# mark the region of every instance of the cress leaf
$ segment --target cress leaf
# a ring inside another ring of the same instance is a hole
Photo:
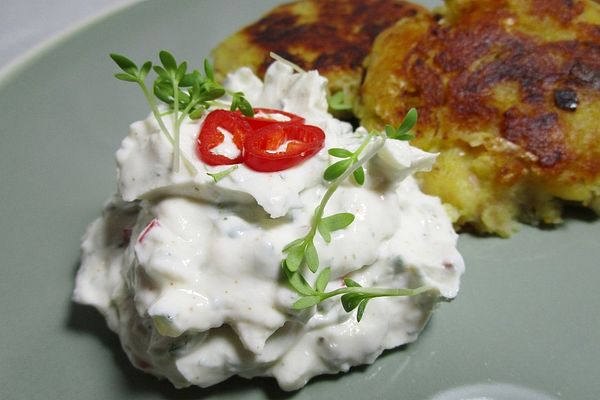
[[[317,251],[315,246],[313,242],[311,241],[307,243],[305,250],[305,257],[306,263],[309,269],[314,273],[318,270],[319,264],[319,259]]]
[[[189,103],[191,97],[190,96],[188,93],[188,91],[185,91],[178,87],[177,90],[178,94],[178,98],[179,102]]]
[[[133,82],[138,82],[138,78],[134,76],[127,73],[118,73],[114,75],[117,79],[124,81]]]
[[[318,231],[326,243],[330,243],[331,241],[331,233],[327,227],[327,226],[322,223],[322,220],[317,226]]]
[[[321,300],[320,296],[306,296],[301,298],[293,304],[292,308],[296,310],[299,310],[308,308],[313,306],[319,303]]]
[[[208,59],[204,59],[204,69],[206,77],[210,80],[212,81],[216,80],[214,78],[214,71],[212,65]]]
[[[395,139],[402,135],[407,133],[414,128],[417,122],[418,117],[418,113],[415,108],[411,108],[407,113],[400,125],[396,131]]]
[[[177,82],[181,81],[186,74],[187,68],[187,61],[186,63],[185,61],[181,63],[178,68],[177,68],[175,77]]]
[[[332,110],[343,111],[352,110],[352,104],[347,101],[346,97],[344,92],[340,91],[328,97],[328,105]]]
[[[172,54],[167,51],[163,50],[159,52],[159,57],[161,62],[166,70],[170,72],[176,72],[177,70],[177,64]]]
[[[230,110],[233,111],[237,109],[238,109],[239,102],[239,98],[238,97],[234,95],[232,98],[231,104],[230,106]]]
[[[323,176],[326,181],[332,181],[336,179],[340,176],[349,168],[352,163],[352,159],[346,159],[337,162],[329,166],[325,171]]]
[[[254,117],[254,109],[245,97],[242,97],[241,105],[240,109],[245,116],[250,117]]]
[[[154,83],[153,91],[156,97],[160,100],[170,105],[173,101],[173,90],[172,86],[165,82],[158,82],[158,81]]]
[[[362,287],[359,283],[349,278],[345,278],[344,280],[344,284],[348,287]]]
[[[156,65],[154,67],[153,65],[153,70],[158,74],[160,78],[166,81],[170,81],[170,78],[168,73],[163,67]]]
[[[139,76],[140,78],[140,80],[144,80],[150,71],[152,67],[152,63],[151,61],[147,61],[147,62],[143,64],[140,70]]]
[[[317,292],[323,293],[325,290],[329,281],[331,273],[331,269],[332,268],[328,267],[321,271],[317,278],[315,286]]]
[[[389,138],[393,138],[396,134],[396,131],[394,127],[393,126],[388,124],[388,125],[385,126],[385,130],[386,134]]]
[[[341,158],[346,158],[350,157],[354,154],[353,153],[346,149],[340,148],[332,148],[328,150],[328,154],[334,157]]]
[[[290,248],[298,246],[302,244],[304,240],[303,238],[299,238],[287,244],[282,250],[283,252],[287,252]]]
[[[197,70],[192,73],[188,73],[186,74],[180,79],[179,84],[180,87],[189,87],[193,86],[195,82],[197,82],[199,78],[197,74]]]
[[[339,213],[327,217],[322,219],[321,223],[326,227],[328,231],[332,232],[343,229],[350,225],[354,221],[355,217],[352,213]]]
[[[134,75],[138,68],[134,62],[128,58],[122,55],[113,53],[109,55],[113,61],[124,71],[133,75]]]
[[[206,89],[205,87],[205,91],[199,96],[199,101],[204,102],[214,100],[218,98],[219,98],[225,94],[225,90],[221,87],[213,86]],[[232,105],[232,111],[234,110],[233,106],[233,102]],[[236,99],[236,105],[238,102]],[[236,106],[237,109],[237,105]]]
[[[287,280],[288,284],[297,292],[303,295],[307,296],[314,295],[315,293],[314,289],[310,286],[303,276],[298,272],[292,272],[283,264],[283,270]]]
[[[408,133],[406,134],[398,135],[397,140],[408,141],[409,141],[415,138],[416,137],[412,134]]]
[[[252,107],[248,101],[245,98],[241,92],[239,92],[234,94],[234,95],[231,107],[231,111],[236,111],[234,110],[239,109],[245,116],[252,117],[254,116],[254,112]]]
[[[365,180],[365,174],[364,169],[361,165],[360,167],[356,169],[353,173],[353,176],[357,184],[362,186],[364,184]]]
[[[304,244],[300,244],[302,245],[297,245],[288,249],[287,252],[288,255],[285,261],[287,267],[290,271],[294,272],[298,270],[303,261],[305,252],[305,248]]]
[[[195,109],[189,114],[190,119],[194,120],[198,119],[202,116],[204,112],[204,108],[203,107],[199,107]]]
[[[200,87],[200,82],[196,79],[193,77],[193,73],[192,75],[192,78],[191,87],[189,90],[189,92],[192,96],[194,99],[198,99],[201,90]]]
[[[342,305],[345,311],[349,312],[353,310],[358,307],[361,302],[362,300],[363,302],[364,296],[360,293],[347,293],[343,295],[342,295],[341,299]]]
[[[356,319],[357,317],[357,322],[360,322],[362,318],[368,302],[369,300],[370,299],[365,299],[361,301],[358,307],[357,312]]]

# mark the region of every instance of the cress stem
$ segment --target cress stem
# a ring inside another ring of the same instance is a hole
[[[330,292],[324,293],[321,296],[321,301],[325,300],[329,298],[350,293],[357,293],[371,298],[378,297],[389,297],[414,296],[423,293],[432,289],[431,287],[426,286],[422,286],[414,289],[398,288],[376,288],[354,287],[347,287],[338,289]]]
[[[180,157],[184,165],[188,171],[191,175],[195,175],[197,174],[197,170],[185,156],[181,151],[180,153]],[[190,102],[190,104],[183,110],[181,114],[183,114],[177,119],[178,133],[180,128],[180,127],[183,122],[185,118],[189,113],[192,108],[198,103],[194,103]]]
[[[372,137],[376,135],[374,132],[370,132],[367,139],[363,141],[359,147],[353,154],[353,156],[355,159],[355,161],[358,157],[366,147],[372,138]]]
[[[193,101],[188,104],[188,105],[181,113],[181,114],[177,120],[177,122],[180,126],[182,124],[185,119],[185,117],[189,114],[190,110],[198,103]]]
[[[175,142],[169,131],[163,121],[162,116],[154,99],[150,94],[146,86],[141,80],[137,82],[141,89],[158,124],[161,130],[171,145],[175,148],[179,148],[179,146],[175,146]],[[192,175],[197,175],[197,170],[191,163],[184,155],[181,155],[184,165],[188,171]]]
[[[180,134],[179,125],[180,127],[179,118],[179,103],[178,96],[179,92],[178,83],[176,80],[172,80],[173,91],[174,91],[173,97],[174,103],[173,102],[174,115],[173,124],[174,138],[175,146],[174,144],[173,165],[173,169],[176,173],[179,171],[180,161]]]
[[[313,223],[311,229],[305,238],[312,240],[316,234],[318,226],[322,219],[325,208],[329,200],[341,184],[344,181],[355,171],[376,155],[383,146],[387,138],[386,134],[371,132],[356,151],[353,156],[357,159],[346,171],[330,184],[319,205],[316,209],[313,218]],[[375,146],[362,158],[358,159],[358,157],[371,141],[375,135],[379,135],[382,140]]]
[[[138,81],[138,85],[140,86],[143,93],[157,122],[163,133],[168,140],[170,144],[174,146],[174,141],[169,131],[165,125],[160,112],[153,97],[150,94],[146,86],[142,81]]]

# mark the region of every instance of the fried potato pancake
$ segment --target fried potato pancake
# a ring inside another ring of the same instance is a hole
[[[514,232],[516,219],[533,224],[555,224],[561,222],[562,207],[566,200],[589,207],[600,213],[600,2],[591,0],[448,0],[442,14],[421,14],[400,21],[377,38],[367,64],[367,73],[362,86],[356,112],[363,124],[370,128],[381,128],[387,123],[397,124],[410,107],[416,107],[421,115],[413,145],[441,153],[432,172],[420,176],[424,191],[442,198],[459,226],[469,225],[481,232],[507,236]]]
[[[307,70],[316,69],[330,80],[328,87],[330,94],[343,91],[348,102],[352,104],[364,75],[363,61],[371,49],[372,43],[379,33],[405,17],[411,17],[419,13],[427,13],[426,9],[403,1],[395,0],[301,0],[274,8],[255,23],[244,28],[221,43],[213,52],[215,70],[221,78],[227,73],[247,65],[262,77],[267,67],[273,60],[269,54],[273,52]]]

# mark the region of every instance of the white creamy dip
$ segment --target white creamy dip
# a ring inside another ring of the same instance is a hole
[[[350,124],[334,119],[327,111],[326,80],[315,72],[296,73],[286,65],[276,61],[268,70],[263,84],[248,68],[229,75],[227,85],[232,91],[244,91],[252,106],[279,109],[300,115],[310,124],[321,127],[326,133],[326,145],[318,154],[292,169],[271,173],[254,172],[243,165],[217,183],[206,173],[228,169],[204,165],[195,154],[195,144],[202,121],[187,120],[181,128],[181,150],[199,172],[193,176],[185,168],[172,172],[173,148],[162,135],[153,117],[134,123],[118,151],[118,193],[109,200],[102,216],[90,225],[82,240],[82,264],[77,276],[74,298],[77,302],[96,306],[119,337],[131,361],[139,368],[160,377],[167,377],[177,388],[191,385],[210,386],[237,374],[244,377],[273,376],[284,390],[299,389],[314,375],[347,371],[351,366],[373,362],[383,351],[416,340],[437,300],[456,297],[465,264],[456,248],[457,236],[438,199],[421,193],[411,173],[429,169],[436,157],[398,141],[389,139],[377,157],[366,165],[367,179],[363,187],[349,180],[338,189],[327,206],[325,215],[351,211],[357,218],[348,228],[333,233],[331,244],[315,238],[321,266],[331,266],[332,273],[328,291],[341,287],[344,276],[370,287],[403,288],[427,285],[437,289],[415,297],[377,298],[370,302],[360,323],[354,313],[344,312],[338,296],[301,312],[290,307],[300,296],[288,287],[281,273],[282,247],[307,233],[313,212],[328,187],[321,174],[334,160],[326,151],[334,146],[355,150],[367,134],[362,127],[354,132]]]

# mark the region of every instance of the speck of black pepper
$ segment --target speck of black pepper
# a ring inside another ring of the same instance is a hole
[[[395,268],[400,271],[402,271],[405,267],[404,260],[399,256],[392,258],[392,263],[394,267]]]
[[[568,89],[556,89],[554,92],[554,101],[556,106],[561,109],[567,111],[576,111],[579,103],[579,99],[577,94],[574,90]]]

